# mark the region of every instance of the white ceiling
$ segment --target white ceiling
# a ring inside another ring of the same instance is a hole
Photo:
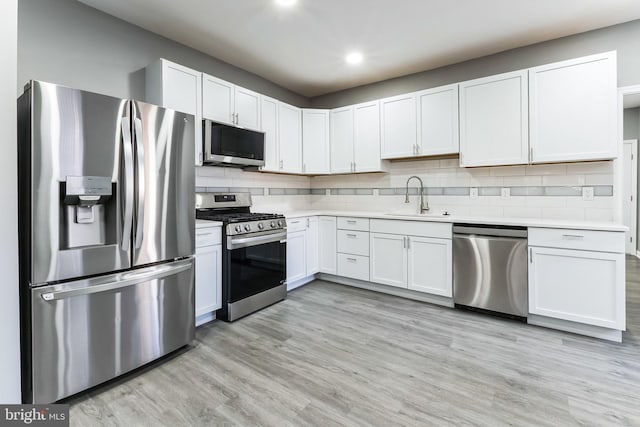
[[[628,21],[640,19],[640,0],[303,0],[299,0],[293,8],[284,9],[269,0],[79,0],[86,4],[139,26],[189,46],[261,76],[295,92],[309,97],[446,65],[530,44]],[[364,63],[356,67],[345,65],[344,57],[350,50],[361,50],[365,57]]]

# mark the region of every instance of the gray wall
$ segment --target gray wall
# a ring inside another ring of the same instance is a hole
[[[362,102],[433,87],[530,67],[572,58],[613,50],[618,50],[618,87],[640,83],[640,19],[631,22],[532,45],[440,68],[320,96],[311,99],[311,105],[316,108],[330,108]]]
[[[623,117],[623,139],[627,140],[630,139],[636,139],[640,140],[640,108],[633,108],[631,109],[625,109]]]
[[[253,90],[299,106],[306,106],[309,100],[260,77],[185,46],[135,26],[73,0],[20,0],[18,6],[18,84],[20,93],[25,82],[31,79],[43,80],[120,97],[144,99],[144,74],[141,69],[161,57],[216,76]]]

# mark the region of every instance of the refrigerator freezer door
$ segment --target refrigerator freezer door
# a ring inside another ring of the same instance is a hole
[[[134,236],[133,265],[142,265],[194,255],[195,247],[195,171],[193,163],[194,153],[194,116],[159,107],[154,105],[132,101],[132,118],[136,165],[136,208],[133,232]]]
[[[20,173],[30,178],[21,179],[20,192],[28,202],[21,203],[23,215],[30,215],[29,232],[25,234],[31,248],[30,283],[38,284],[127,269],[131,266],[131,246],[122,240],[128,238],[123,229],[124,213],[132,210],[131,206],[133,193],[124,190],[133,184],[133,166],[132,146],[127,144],[127,136],[123,131],[122,120],[130,106],[129,101],[36,81],[31,84],[31,91],[23,95],[32,108],[24,108],[23,129],[20,134],[20,149],[22,153],[20,157]],[[129,170],[129,182],[124,178]]]
[[[31,294],[33,331],[32,336],[32,394],[34,403],[50,403],[94,386],[147,363],[187,344],[194,338],[194,277],[193,258],[171,263],[63,284],[33,288]]]

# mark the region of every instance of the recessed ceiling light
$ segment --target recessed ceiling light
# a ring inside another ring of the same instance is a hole
[[[281,6],[286,7],[290,7],[294,5],[297,1],[298,0],[275,0],[275,3]]]
[[[361,53],[357,52],[351,52],[353,53],[349,53],[346,57],[346,62],[351,65],[355,65],[360,64],[363,60],[363,56]]]

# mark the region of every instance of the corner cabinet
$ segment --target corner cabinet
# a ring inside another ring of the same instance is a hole
[[[247,128],[258,130],[260,129],[260,95],[257,93],[212,76],[203,73],[202,78],[202,113],[204,118],[214,121]]]
[[[617,156],[616,141],[617,116],[616,112],[617,94],[616,52],[609,52],[602,54],[536,67],[529,70],[530,110],[530,131],[531,163],[612,159]]]
[[[221,226],[197,226],[196,231],[195,277],[195,305],[196,327],[215,318],[214,312],[221,308],[221,302],[222,298],[221,291],[222,278],[221,267],[222,257],[221,234]]]
[[[337,252],[336,241],[336,217],[330,216],[320,216],[318,219],[318,227],[319,265],[318,271],[322,273],[336,274],[336,256]]]
[[[529,164],[528,145],[528,97],[527,70],[522,70],[464,82],[459,84],[460,112],[460,165],[464,167],[477,166]]]
[[[330,146],[329,141],[330,135],[329,110],[319,109],[302,109],[302,153],[303,157],[302,168],[302,172],[308,174],[326,174],[330,173]]]
[[[529,228],[529,312],[536,315],[617,330],[625,330],[625,245],[624,232],[616,232]]]
[[[160,59],[145,68],[145,85],[146,101],[167,108],[194,115],[195,137],[195,166],[201,166],[203,159],[202,134],[202,86],[202,73],[164,59]]]

